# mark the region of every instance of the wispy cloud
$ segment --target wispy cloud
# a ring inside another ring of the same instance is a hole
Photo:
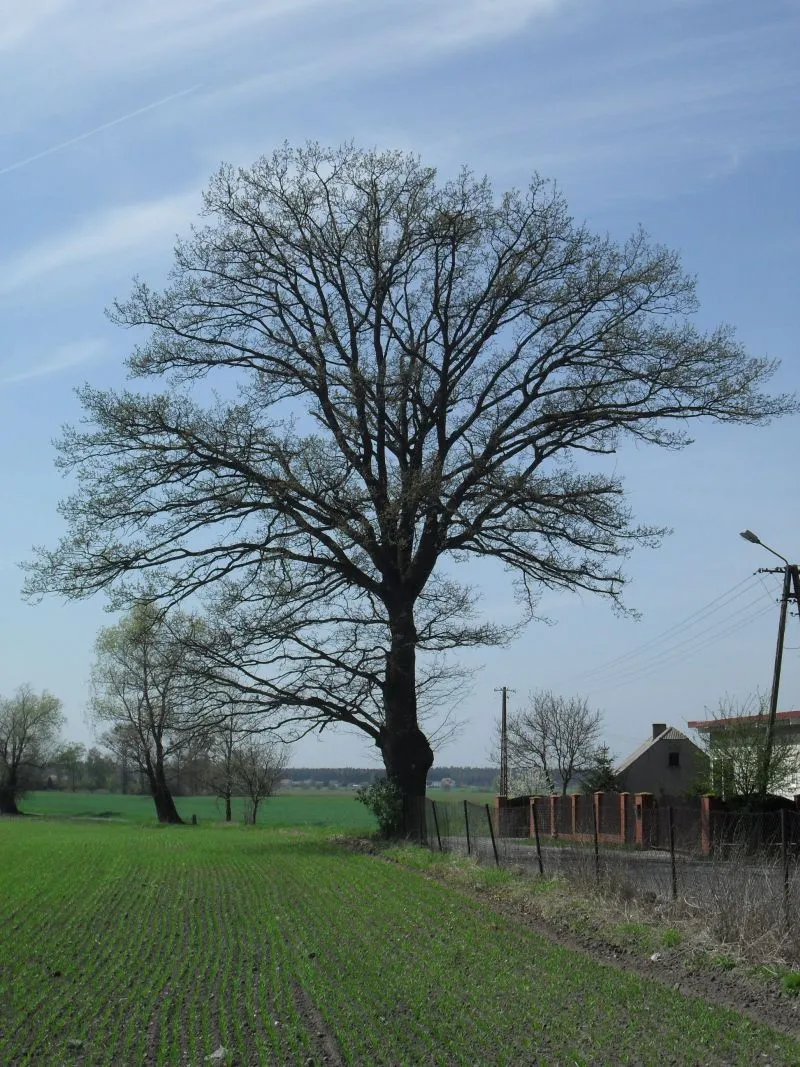
[[[59,111],[57,98],[96,100],[99,88],[132,78],[141,83],[160,75],[196,80],[200,70],[202,81],[223,89],[247,71],[248,78],[287,77],[292,70],[337,72],[345,67],[352,72],[412,64],[437,54],[514,35],[532,19],[576,0],[436,0],[388,0],[378,5],[368,0],[239,0],[141,0],[133,5],[108,5],[95,0],[40,0],[29,17],[16,16],[6,30],[5,89],[0,88],[0,111],[5,129],[28,129],[24,115]],[[80,56],[80,62],[64,62],[67,56]],[[15,0],[0,0],[0,12],[4,3],[10,7]],[[47,68],[47,80],[37,73]]]
[[[89,339],[59,346],[47,359],[38,362],[28,363],[28,357],[15,359],[11,365],[0,367],[0,386],[15,384],[52,375],[67,369],[99,358],[106,351],[106,343],[99,339]],[[16,369],[11,370],[12,364]]]
[[[0,52],[7,52],[18,48],[70,6],[70,0],[27,0],[23,5],[16,0],[0,0]]]
[[[188,95],[200,88],[198,84],[167,96],[96,126],[91,129],[35,153],[21,160],[0,168],[0,175],[10,173],[88,139],[104,131],[157,109],[171,102]]]
[[[264,90],[272,92],[285,90],[293,86],[319,84],[343,75],[351,81],[361,76],[419,66],[438,57],[510,38],[522,31],[531,21],[567,5],[571,0],[443,0],[431,5],[429,0],[392,0],[379,6],[364,4],[362,0],[352,6],[361,9],[361,16],[342,26],[332,17],[329,9],[317,32],[301,35],[294,47],[274,57],[267,70],[257,68],[249,76],[219,85],[215,96],[246,96]]]
[[[163,251],[173,242],[176,232],[184,229],[200,208],[199,190],[192,191],[108,209],[91,217],[76,228],[36,244],[15,258],[0,265],[0,293],[8,293],[31,285],[56,272],[65,272],[106,261],[124,253],[132,270],[132,254],[146,250],[148,254]]]

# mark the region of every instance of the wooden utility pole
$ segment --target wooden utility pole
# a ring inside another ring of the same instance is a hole
[[[510,691],[506,686],[494,690],[502,693],[501,720],[500,753],[500,772],[499,795],[503,797],[508,797],[508,748],[507,725],[507,696]]]

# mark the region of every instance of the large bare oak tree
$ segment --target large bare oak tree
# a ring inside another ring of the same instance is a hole
[[[85,424],[63,433],[58,463],[78,478],[77,491],[61,506],[69,531],[56,549],[39,549],[26,590],[78,597],[147,580],[167,602],[205,592],[217,617],[219,669],[240,672],[241,694],[303,730],[341,722],[365,732],[380,749],[388,773],[409,795],[422,795],[434,754],[417,715],[421,673],[428,656],[508,636],[480,619],[472,590],[446,561],[488,557],[510,572],[529,615],[541,587],[588,590],[618,602],[623,584],[620,562],[635,543],[657,540],[660,531],[634,524],[618,477],[591,457],[612,455],[626,438],[674,449],[684,444],[692,418],[759,424],[792,408],[791,400],[763,393],[774,364],[746,354],[726,327],[704,334],[691,323],[696,294],[676,255],[637,233],[621,245],[574,222],[554,185],[540,178],[499,196],[467,170],[444,182],[411,154],[313,146],[280,149],[248,169],[221,168],[204,195],[207,224],[178,244],[171,279],[161,292],[140,282],[112,314],[117,322],[149,331],[127,363],[145,392],[82,389]]]

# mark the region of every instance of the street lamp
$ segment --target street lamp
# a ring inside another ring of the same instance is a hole
[[[792,566],[786,558],[766,544],[752,531],[747,529],[740,533],[741,537],[751,543],[759,545],[783,561],[788,568]]]
[[[787,609],[790,591],[793,585],[795,598],[800,606],[800,576],[797,565],[790,564],[788,559],[764,543],[753,531],[747,529],[740,533],[741,537],[751,543],[759,545],[784,562],[783,575],[783,586],[781,598],[779,624],[768,719],[760,786],[760,795],[765,798],[768,789],[770,769],[782,663]]]

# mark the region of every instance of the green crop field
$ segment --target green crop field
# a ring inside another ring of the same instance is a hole
[[[25,818],[0,820],[0,1065],[200,1065],[222,1045],[237,1064],[695,1064],[798,1064],[800,1045],[738,1016],[561,948],[419,874],[381,858],[346,851],[321,830],[207,825],[162,828],[144,823]],[[481,877],[504,879],[504,872],[486,872]]]
[[[368,809],[356,801],[354,792],[347,790],[288,790],[268,799],[259,808],[259,822],[265,826],[281,827],[294,826],[323,826],[358,832],[372,832],[377,824]],[[128,820],[145,823],[154,821],[153,799],[146,795],[129,795],[98,793],[73,793],[58,791],[28,792],[21,806],[26,813],[41,815]],[[220,822],[225,816],[222,802],[210,796],[176,797],[177,810],[185,820],[190,821],[193,814],[202,822]],[[475,804],[494,803],[494,795],[476,791],[444,791],[436,788],[429,795],[437,802],[462,803],[465,799]],[[234,798],[233,817],[238,822],[242,822],[245,808],[243,799]]]
[[[375,819],[363,804],[357,802],[353,792],[315,790],[308,793],[287,792],[270,798],[259,807],[258,820],[264,826],[280,827],[295,826],[323,826],[358,832],[372,832],[376,827]],[[45,791],[27,793],[21,806],[26,813],[53,816],[64,816],[152,823],[155,817],[153,801],[146,795],[97,794]],[[194,813],[202,824],[224,820],[224,804],[210,796],[176,797],[178,812],[189,822]],[[238,822],[243,821],[244,801],[235,797],[233,804],[233,818]]]

